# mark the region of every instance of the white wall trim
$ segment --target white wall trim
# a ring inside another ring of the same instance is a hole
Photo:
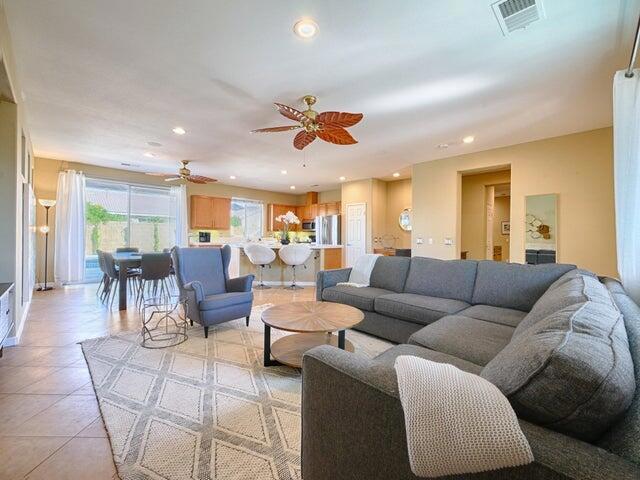
[[[22,335],[27,318],[29,310],[30,310],[31,302],[29,302],[24,304],[23,309],[22,317],[20,322],[17,326],[16,335],[12,337],[7,337],[3,343],[3,347],[15,346],[19,344],[21,336]]]

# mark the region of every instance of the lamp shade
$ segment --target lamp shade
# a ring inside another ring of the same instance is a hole
[[[38,202],[44,207],[51,207],[55,206],[56,202],[56,200],[46,199],[39,199]]]

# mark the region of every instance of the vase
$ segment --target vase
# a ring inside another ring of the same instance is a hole
[[[284,245],[288,245],[290,242],[289,238],[282,238],[280,241],[281,244]]]

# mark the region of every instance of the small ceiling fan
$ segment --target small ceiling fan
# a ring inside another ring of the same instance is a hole
[[[349,145],[358,143],[346,129],[360,122],[363,117],[363,113],[351,113],[330,111],[319,113],[310,108],[316,103],[316,96],[307,95],[302,99],[307,106],[307,110],[301,112],[291,107],[278,103],[273,103],[279,113],[289,119],[299,122],[299,125],[272,127],[253,130],[250,133],[270,133],[304,129],[295,136],[293,143],[294,147],[301,150],[310,144],[317,137],[327,142],[339,145]]]
[[[200,184],[204,184],[217,182],[217,179],[199,175],[192,175],[191,170],[187,167],[190,162],[189,160],[182,160],[181,162],[182,166],[179,170],[177,175],[169,175],[162,173],[147,173],[147,175],[167,177],[163,179],[167,182],[181,180],[185,180],[192,183]]]

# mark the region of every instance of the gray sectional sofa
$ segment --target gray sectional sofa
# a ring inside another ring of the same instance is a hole
[[[454,366],[481,376],[496,385],[510,401],[533,450],[535,462],[523,467],[455,477],[473,479],[640,479],[640,400],[637,388],[640,383],[640,310],[616,280],[599,277],[568,264],[524,265],[487,261],[454,260],[448,261],[418,257],[409,258],[379,257],[371,275],[370,287],[360,288],[335,285],[348,280],[349,268],[318,273],[317,299],[352,305],[364,311],[364,321],[354,328],[399,343],[374,359],[326,346],[311,349],[303,359],[302,446],[302,473],[305,480],[334,479],[414,479],[408,461],[403,412],[398,396],[394,362],[399,355],[413,355]]]

